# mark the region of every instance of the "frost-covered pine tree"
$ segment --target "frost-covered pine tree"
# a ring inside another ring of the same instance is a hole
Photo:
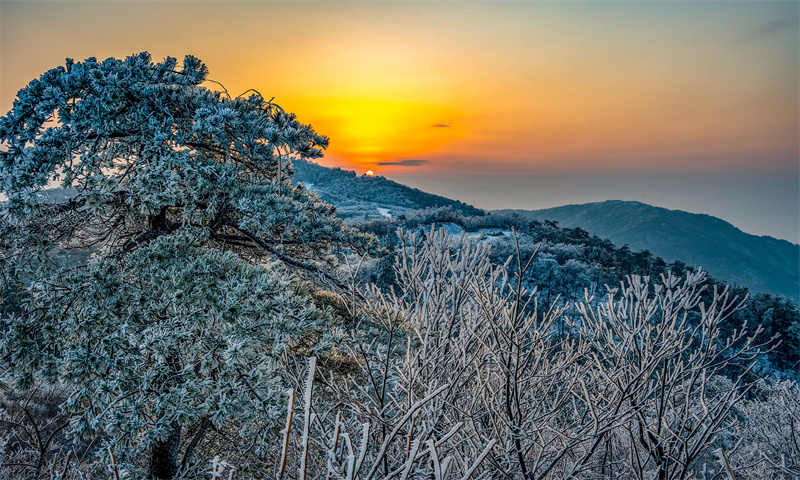
[[[329,140],[258,94],[235,98],[203,87],[208,71],[199,59],[187,55],[181,67],[173,57],[157,63],[146,52],[125,59],[89,60],[51,69],[19,92],[11,111],[0,120],[0,186],[9,199],[2,207],[4,267],[26,281],[27,298],[3,320],[0,344],[6,372],[22,389],[43,381],[71,386],[71,395],[63,407],[72,414],[71,430],[83,438],[99,435],[115,447],[122,463],[145,458],[149,476],[170,479],[207,433],[233,423],[257,448],[269,429],[277,425],[280,385],[274,357],[287,348],[287,338],[314,327],[320,316],[299,278],[302,274],[332,280],[327,268],[340,250],[369,251],[378,247],[376,240],[344,226],[328,204],[291,183],[291,157],[318,158]],[[55,249],[92,248],[95,253],[88,266],[70,269],[52,267],[47,253]],[[70,191],[69,197],[59,202],[41,191],[55,180]]]

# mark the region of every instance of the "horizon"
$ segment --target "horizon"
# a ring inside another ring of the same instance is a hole
[[[415,177],[399,177],[393,178],[375,173],[374,177],[381,177],[427,193],[436,193],[432,190],[440,190],[436,194],[447,198],[454,199],[489,212],[501,210],[542,210],[567,206],[620,201],[641,203],[658,208],[714,217],[726,222],[746,234],[758,236],[767,236],[799,246],[798,242],[772,235],[753,233],[726,219],[703,211],[692,211],[691,206],[673,205],[662,205],[664,197],[655,194],[650,187],[641,187],[626,198],[599,198],[594,191],[587,192],[588,184],[591,179],[571,177],[563,182],[569,182],[571,189],[566,193],[559,195],[552,191],[564,187],[548,177],[504,177],[490,176],[487,182],[487,176],[459,176],[450,184],[436,184],[441,178]],[[538,187],[547,188],[551,190],[544,201],[529,200],[504,200],[496,202],[477,202],[469,194],[472,188],[493,190],[505,187],[512,182],[529,182]],[[632,178],[628,176],[616,176],[612,178],[619,183],[630,182]],[[709,192],[704,200],[714,203],[714,192]],[[746,208],[747,198],[741,198],[737,208]],[[741,185],[727,184],[731,191],[736,191]],[[367,176],[362,172],[346,169],[358,175]],[[699,194],[700,185],[690,185]],[[312,163],[321,164],[313,160],[305,160]],[[698,182],[706,182],[701,177]],[[459,193],[464,198],[456,198]]]
[[[666,2],[379,3],[235,1],[24,2],[0,1],[1,114],[6,114],[17,91],[49,69],[65,64],[64,59],[122,57],[148,50],[155,60],[194,54],[208,65],[211,79],[235,95],[253,87],[332,140],[321,164],[377,175],[486,209],[514,208],[537,209],[615,199],[641,201],[655,206],[717,216],[746,232],[800,243],[800,122],[798,118],[798,2]]]

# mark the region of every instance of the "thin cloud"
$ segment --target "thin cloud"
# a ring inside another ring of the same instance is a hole
[[[448,124],[444,124],[440,123],[441,124],[436,124],[432,125],[432,128],[449,128],[452,126]]]
[[[793,29],[797,27],[797,19],[785,18],[783,19],[777,19],[762,24],[748,32],[739,38],[740,41],[750,41],[775,35],[777,35],[785,31]]]
[[[388,165],[413,167],[420,166],[424,164],[429,162],[425,160],[418,160],[414,159],[412,160],[388,161],[378,162],[378,165],[384,166]]]

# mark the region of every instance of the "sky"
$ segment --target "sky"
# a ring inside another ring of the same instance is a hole
[[[749,233],[778,237],[800,244],[800,229],[799,2],[570,1],[486,2],[439,1],[429,2],[117,1],[0,1],[0,110],[7,113],[18,90],[47,70],[72,59],[122,57],[148,50],[156,60],[193,54],[209,65],[210,77],[234,95],[254,88],[332,140],[321,164],[375,174],[488,209],[511,208],[533,209],[611,199],[635,200],[659,206],[718,216]]]

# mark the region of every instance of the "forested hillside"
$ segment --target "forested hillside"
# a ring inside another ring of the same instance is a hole
[[[593,234],[609,239],[618,245],[626,245],[635,250],[647,250],[669,262],[682,261],[690,265],[701,266],[718,278],[744,286],[755,292],[778,293],[800,301],[800,245],[766,236],[755,236],[743,232],[729,223],[715,217],[656,207],[637,202],[616,200],[578,205],[570,205],[540,210],[500,210],[495,213],[516,213],[530,219],[557,221],[562,226],[571,228],[580,227]]]
[[[392,248],[398,243],[397,228],[419,232],[424,235],[432,228],[445,228],[454,236],[464,235],[474,239],[479,238],[492,248],[487,253],[494,264],[500,265],[516,255],[518,246],[523,259],[533,258],[523,277],[526,287],[537,290],[536,297],[542,305],[564,305],[567,314],[576,315],[575,307],[588,295],[601,298],[606,294],[606,285],[613,288],[621,286],[631,275],[645,276],[656,284],[662,275],[697,270],[680,261],[669,263],[645,250],[635,251],[625,245],[619,247],[610,241],[591,234],[580,228],[568,228],[551,221],[528,220],[518,215],[490,215],[482,217],[468,217],[449,209],[430,209],[402,219],[382,219],[358,225],[361,230],[376,235],[384,246]],[[736,312],[723,327],[728,333],[747,325],[764,327],[764,337],[775,338],[772,351],[764,356],[759,367],[764,374],[797,377],[800,364],[800,313],[796,302],[781,296],[752,292],[741,286],[730,284],[730,295],[741,299],[748,298],[745,308]],[[370,280],[385,287],[390,286],[394,280],[390,259],[383,259]],[[714,288],[724,289],[729,283],[708,275],[709,290],[706,294],[706,301]],[[517,267],[513,261],[509,266],[510,271],[516,273]]]
[[[337,215],[349,222],[364,221],[389,216],[398,216],[429,207],[450,207],[467,215],[484,215],[483,211],[459,201],[428,193],[403,185],[380,176],[358,175],[352,171],[324,167],[310,161],[299,159],[293,162],[295,182],[304,184],[308,189],[314,191],[324,200],[337,206]]]

